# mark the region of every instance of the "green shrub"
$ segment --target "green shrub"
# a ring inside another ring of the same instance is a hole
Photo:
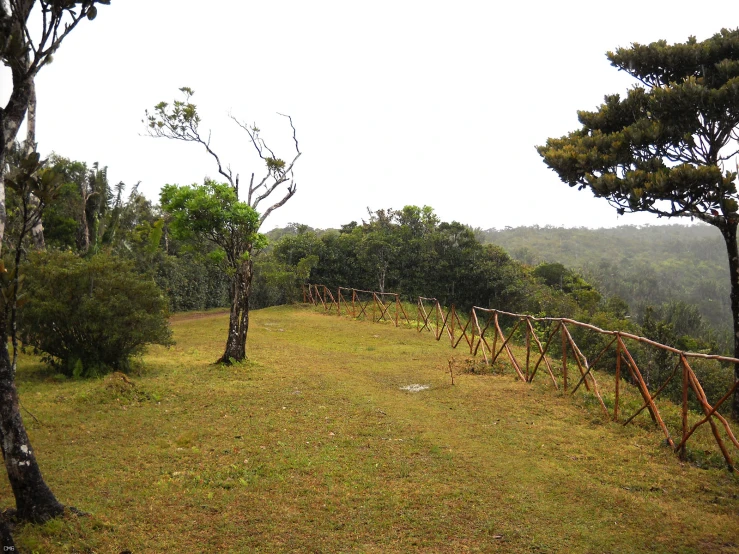
[[[29,302],[22,308],[19,325],[20,335],[24,343],[43,353],[43,359],[67,376],[91,376],[107,373],[113,370],[127,371],[132,357],[141,353],[147,344],[172,345],[168,319],[167,301],[153,281],[135,272],[131,263],[106,253],[83,259],[70,252],[49,251],[32,253],[26,271],[25,288]]]

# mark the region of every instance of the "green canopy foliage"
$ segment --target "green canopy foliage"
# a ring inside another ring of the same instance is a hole
[[[182,240],[192,240],[209,242],[219,248],[214,254],[214,258],[223,260],[229,267],[235,268],[248,259],[252,248],[263,246],[266,242],[264,236],[258,233],[259,223],[259,214],[245,202],[239,201],[236,192],[230,184],[206,180],[202,186],[194,184],[189,186],[165,185],[160,194],[161,208],[169,216],[169,226],[174,236]]]
[[[663,216],[687,215],[697,217],[713,224],[720,224],[719,218],[737,217],[736,173],[725,169],[725,163],[736,155],[739,123],[739,30],[724,30],[709,39],[698,43],[693,36],[685,43],[672,45],[659,41],[646,45],[636,44],[607,53],[613,66],[630,74],[641,82],[622,97],[618,94],[609,95],[596,111],[578,111],[581,128],[561,138],[551,138],[537,150],[547,164],[569,185],[589,189],[598,197],[604,197],[621,212],[646,211]]]
[[[568,316],[577,311],[577,301],[567,292],[551,290],[539,286],[528,268],[515,261],[499,246],[481,244],[469,227],[457,222],[441,222],[430,207],[405,206],[402,210],[387,209],[370,212],[369,220],[359,225],[353,222],[343,226],[340,231],[317,232],[296,226],[293,234],[286,234],[276,243],[271,254],[280,262],[293,265],[314,256],[319,260],[310,272],[309,281],[335,288],[341,286],[397,292],[414,301],[418,296],[435,297],[447,306],[454,302],[460,309],[467,309],[473,305],[503,309],[527,309],[536,313],[549,312],[566,303]]]

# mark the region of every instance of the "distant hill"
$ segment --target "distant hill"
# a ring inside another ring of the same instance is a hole
[[[629,303],[633,314],[639,316],[647,305],[656,305],[673,300],[680,300],[697,305],[706,322],[724,334],[729,331],[731,326],[727,255],[720,233],[714,228],[705,224],[689,225],[673,225],[655,226],[624,226],[608,229],[566,228],[532,226],[515,228],[475,230],[479,240],[502,246],[513,257],[528,264],[535,265],[542,262],[560,262],[567,266],[580,269],[605,295],[618,295]]]

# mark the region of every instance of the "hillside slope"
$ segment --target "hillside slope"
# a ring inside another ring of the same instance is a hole
[[[697,305],[706,321],[716,328],[730,329],[730,315],[727,251],[716,228],[704,224],[690,226],[673,224],[661,226],[624,226],[608,229],[537,227],[522,227],[497,230],[477,231],[478,238],[502,246],[515,258],[533,265],[543,262],[560,262],[569,267],[578,268],[595,281],[601,291],[609,295],[618,295],[628,302],[637,316],[646,304],[656,305],[673,300],[680,300]]]

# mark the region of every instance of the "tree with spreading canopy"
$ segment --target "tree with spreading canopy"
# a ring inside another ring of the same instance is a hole
[[[35,77],[44,66],[48,64],[65,39],[82,21],[95,19],[97,12],[96,4],[109,4],[111,0],[0,0],[0,62],[9,68],[12,78],[9,98],[4,106],[0,106],[0,249],[5,241],[7,217],[5,195],[8,173],[6,158],[8,151],[15,142],[20,128],[35,94]],[[10,302],[5,301],[0,319],[0,434],[3,457],[16,502],[17,518],[33,521],[43,521],[61,514],[64,508],[43,480],[20,415],[18,395],[15,385],[15,368],[10,359],[7,345],[8,329],[8,311],[16,304],[13,298]],[[42,192],[38,186],[42,168],[36,152],[28,152],[25,165],[34,197]],[[5,295],[17,296],[17,274],[10,280],[8,273],[1,271]],[[16,175],[13,186],[26,188],[28,183],[21,183],[21,175]],[[29,204],[29,211],[41,211]],[[41,221],[39,217],[33,220],[34,225]]]
[[[640,81],[622,97],[618,94],[608,95],[597,111],[579,111],[580,129],[560,138],[551,138],[537,149],[546,164],[569,186],[591,190],[596,197],[605,198],[620,214],[644,211],[663,217],[685,216],[698,219],[716,227],[723,237],[729,260],[735,357],[739,357],[739,252],[737,248],[737,226],[739,222],[739,203],[736,166],[739,152],[739,30],[724,30],[701,43],[691,36],[686,42],[669,45],[663,40],[646,45],[636,44],[606,54],[612,65]],[[739,419],[739,388],[732,400],[732,415]],[[739,381],[739,363],[735,368],[735,378]]]
[[[243,360],[246,355],[245,347],[248,328],[248,302],[251,289],[252,267],[251,251],[265,244],[266,238],[258,233],[259,215],[251,206],[238,200],[235,190],[228,184],[208,180],[202,185],[183,186],[165,185],[160,194],[161,207],[170,217],[169,225],[174,237],[183,240],[193,239],[197,242],[208,242],[217,248],[210,254],[230,277],[231,323],[225,351],[219,361],[227,364]]]
[[[296,192],[293,168],[301,154],[292,118],[287,116],[292,132],[295,154],[289,163],[278,157],[261,136],[260,129],[230,116],[233,121],[247,133],[250,142],[267,168],[260,180],[255,180],[255,173],[251,174],[246,201],[239,200],[239,175],[232,172],[230,166],[225,166],[210,144],[210,133],[206,139],[200,132],[201,121],[196,105],[191,102],[194,90],[182,86],[183,100],[175,100],[171,106],[165,102],[158,103],[151,114],[147,110],[145,122],[150,136],[157,138],[166,138],[199,144],[216,162],[218,172],[227,182],[222,184],[207,179],[203,186],[181,186],[167,185],[162,192],[161,199],[162,209],[172,217],[172,229],[181,237],[187,236],[209,242],[216,247],[226,270],[231,279],[230,296],[231,305],[228,336],[224,352],[218,361],[226,365],[246,359],[246,343],[249,321],[249,298],[253,273],[252,250],[264,243],[264,238],[258,232],[264,221],[272,212],[285,204]],[[257,210],[262,202],[280,188],[284,190],[283,196],[260,214]]]

